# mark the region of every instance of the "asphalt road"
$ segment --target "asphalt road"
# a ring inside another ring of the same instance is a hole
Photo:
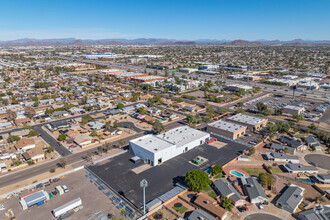
[[[330,157],[326,155],[322,154],[306,154],[304,158],[307,162],[317,167],[319,167],[325,169],[330,170]]]
[[[247,216],[247,217],[244,218],[244,220],[266,220],[264,219],[271,220],[281,220],[281,218],[279,218],[273,215],[269,214],[259,213],[255,213],[257,214],[252,214]]]

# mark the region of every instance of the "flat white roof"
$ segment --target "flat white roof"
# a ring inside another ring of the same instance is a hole
[[[210,126],[218,128],[226,131],[233,132],[237,131],[245,127],[246,129],[246,126],[233,123],[225,121],[217,121],[211,124],[210,125]]]
[[[206,137],[205,138],[209,137],[209,134],[189,127],[190,126],[182,126],[168,131],[162,134],[156,135],[146,135],[142,137],[132,140],[130,142],[140,146],[141,147],[151,152],[155,153],[155,152],[163,150],[167,148],[175,146],[178,148],[182,146],[195,140],[202,138]]]
[[[228,119],[242,123],[250,125],[256,125],[266,120],[267,119],[258,118],[253,116],[242,114],[239,114],[232,116],[228,118]]]
[[[288,105],[283,108],[287,109],[296,110],[298,111],[302,109],[304,109],[304,107],[295,106],[291,105]]]
[[[141,137],[130,141],[131,142],[149,151],[154,153],[158,151],[161,151],[165,149],[173,146],[174,144],[170,142],[157,137],[158,136],[152,135],[146,135]]]
[[[164,140],[169,141],[177,146],[177,148],[188,143],[193,141],[204,137],[209,136],[209,134],[205,132],[199,131],[201,130],[194,129],[188,126],[182,126],[168,131],[162,134],[156,136]]]

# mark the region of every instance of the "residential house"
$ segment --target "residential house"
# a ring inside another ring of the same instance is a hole
[[[51,116],[56,117],[64,117],[69,115],[70,114],[66,111],[57,111],[51,114],[53,115]]]
[[[14,146],[17,151],[26,151],[28,150],[36,147],[35,142],[35,140],[33,139],[27,138],[23,138],[19,140],[15,143],[15,145]]]
[[[201,209],[197,209],[195,210],[189,215],[188,220],[217,220],[216,218],[206,212]]]
[[[316,167],[312,166],[308,166],[301,164],[284,164],[283,166],[286,171],[290,173],[317,173],[318,171],[318,169]]]
[[[88,136],[83,135],[79,135],[74,138],[74,143],[81,147],[82,148],[87,147],[85,146],[91,144],[92,140],[92,138]]]
[[[54,122],[53,122],[49,124],[47,124],[47,127],[52,131],[67,127],[70,125],[67,121],[56,121]]]
[[[256,177],[251,177],[245,178],[247,177],[241,177],[240,179],[244,188],[245,192],[249,197],[249,199],[251,203],[263,203],[267,201],[268,199],[261,185]]]
[[[314,174],[313,176],[313,180],[318,183],[321,184],[330,184],[330,174]]]
[[[265,146],[265,147],[275,151],[278,152],[283,152],[287,150],[287,152],[292,154],[296,153],[296,148],[288,146],[281,144],[274,143],[270,143]]]
[[[308,136],[306,139],[306,144],[307,142],[308,147],[313,148],[314,146],[316,150],[322,150],[323,148],[319,141],[316,137],[312,136]]]
[[[103,123],[97,122],[91,121],[93,122],[89,122],[88,125],[88,127],[89,125],[91,129],[95,130],[99,130],[103,128],[104,128],[105,125]]]
[[[302,202],[303,198],[303,193],[305,189],[296,185],[292,184],[282,193],[282,194],[278,199],[276,202],[276,205],[283,208],[284,209],[289,212],[294,213],[295,213],[300,203]]]
[[[12,127],[12,123],[10,122],[4,122],[0,123],[0,129],[5,130],[3,129],[7,129],[11,127]]]
[[[298,150],[304,150],[305,148],[305,146],[300,142],[297,140],[289,138],[291,137],[284,136],[280,136],[279,141],[284,144],[288,145],[290,147],[296,148]]]
[[[241,206],[245,204],[245,200],[243,198],[234,187],[230,184],[228,180],[224,179],[219,179],[213,183],[215,191],[219,194],[219,195],[228,197],[236,207],[239,206]]]
[[[292,155],[288,155],[283,153],[267,152],[266,155],[267,160],[272,161],[278,162],[295,163],[299,163],[299,157],[297,156]]]
[[[329,220],[330,218],[330,205],[325,205],[323,206],[317,206],[313,208],[306,211],[301,212],[299,213],[298,218],[300,220]]]
[[[209,213],[215,217],[220,219],[224,219],[229,216],[229,212],[221,207],[219,205],[217,201],[211,197],[203,193],[199,193],[198,192],[197,197],[194,201],[194,204],[205,211]]]

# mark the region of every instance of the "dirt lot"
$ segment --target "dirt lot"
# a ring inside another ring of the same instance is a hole
[[[56,195],[51,199],[44,204],[40,206],[34,206],[29,208],[29,210],[22,210],[21,206],[20,206],[18,197],[12,197],[7,199],[0,202],[5,206],[5,210],[0,212],[0,219],[7,219],[5,213],[10,209],[12,210],[17,219],[33,220],[36,219],[54,219],[51,213],[52,210],[58,207],[79,197],[81,198],[83,206],[84,207],[66,220],[81,219],[87,218],[100,210],[104,215],[111,213],[118,218],[124,219],[124,217],[120,215],[120,211],[116,208],[102,191],[98,190],[94,184],[89,182],[85,176],[85,171],[84,169],[69,175],[57,182],[45,188],[45,191],[50,192],[58,185],[65,185],[69,188],[69,192],[62,195]]]

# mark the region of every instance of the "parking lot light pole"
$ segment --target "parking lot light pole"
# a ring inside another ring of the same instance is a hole
[[[148,188],[148,184],[147,180],[143,179],[140,183],[140,185],[143,189],[143,214],[146,214],[146,210],[145,195],[145,190],[147,186]]]

